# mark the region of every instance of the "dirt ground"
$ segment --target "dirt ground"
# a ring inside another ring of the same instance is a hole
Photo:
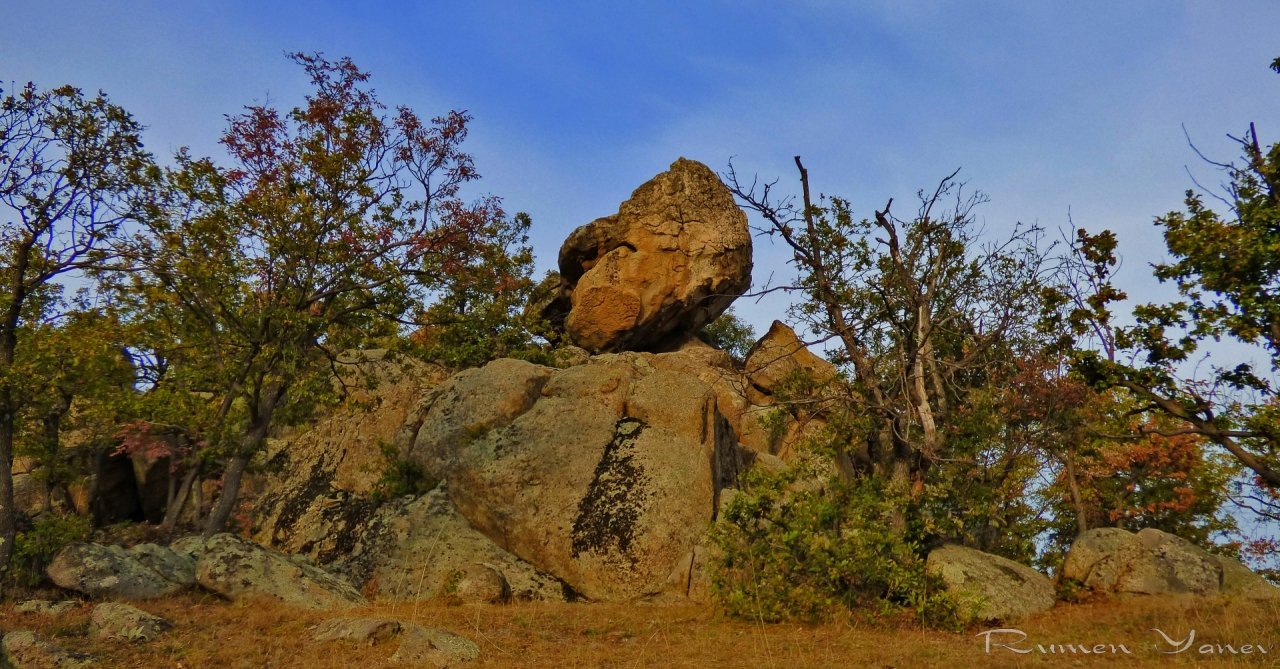
[[[840,667],[910,668],[917,667],[1183,667],[1227,665],[1280,666],[1280,605],[1214,600],[1136,600],[1062,605],[1051,612],[1010,626],[1028,635],[1022,642],[1014,632],[979,635],[987,628],[977,627],[960,633],[894,629],[869,623],[763,624],[722,618],[714,608],[645,607],[611,604],[517,604],[502,606],[378,605],[344,614],[395,618],[450,630],[475,640],[482,648],[476,667],[725,667],[761,668]],[[234,604],[205,595],[189,595],[135,605],[173,621],[176,627],[152,643],[98,641],[88,638],[89,605],[58,618],[12,612],[12,602],[2,605],[0,629],[31,629],[71,648],[92,654],[103,667],[190,668],[385,668],[399,641],[361,647],[348,642],[313,643],[308,627],[336,614],[292,609],[270,603]],[[1194,628],[1195,638],[1182,653],[1161,654],[1176,648],[1150,629],[1161,629],[1171,640],[1184,642]],[[1030,652],[1017,654],[999,643]]]

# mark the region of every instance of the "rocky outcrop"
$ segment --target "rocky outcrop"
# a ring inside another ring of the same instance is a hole
[[[137,558],[139,554],[150,560],[154,554],[168,550],[158,546],[154,552],[149,548],[140,551],[136,549],[126,550],[120,547],[88,543],[71,544],[58,553],[46,569],[47,574],[56,585],[97,598],[115,598],[135,600],[145,600],[169,595],[189,585],[186,580],[170,580],[163,574]],[[163,559],[166,563],[176,563],[188,558],[169,551]],[[191,573],[176,569],[170,572],[177,579],[179,574]]]
[[[731,192],[706,165],[681,158],[666,171],[637,188],[617,213],[576,229],[562,245],[559,256],[559,278],[541,288],[540,312],[553,324],[562,323],[570,342],[593,353],[653,349],[670,333],[696,333],[717,317],[750,285],[752,247],[746,215],[735,203]]]
[[[360,593],[344,580],[307,563],[303,558],[286,556],[231,534],[219,534],[210,539],[204,546],[196,567],[197,582],[204,588],[233,600],[274,599],[287,605],[309,609],[333,609],[357,606],[365,603]]]
[[[346,575],[355,583],[365,584],[365,590],[372,597],[397,601],[421,601],[446,598],[463,604],[507,600],[562,601],[575,595],[562,581],[537,569],[503,549],[473,527],[456,509],[442,490],[436,490],[420,497],[392,500],[381,506],[370,519],[350,530],[350,550],[345,556],[326,564],[327,568]]]
[[[150,543],[136,545],[126,550],[131,557],[159,574],[167,581],[183,586],[189,586],[195,584],[196,580],[195,575],[196,561],[192,555],[174,550],[168,547]]]
[[[1052,581],[1040,572],[1003,557],[956,545],[946,545],[930,552],[926,561],[926,571],[942,579],[948,592],[958,597],[965,610],[966,617],[978,620],[994,620],[1013,621],[1048,610],[1054,606],[1056,598]]]
[[[151,641],[173,626],[169,621],[129,605],[116,603],[103,603],[94,608],[90,617],[90,633],[97,639],[115,639],[129,641]]]
[[[789,379],[802,374],[814,383],[821,384],[833,378],[837,371],[834,365],[812,353],[790,327],[780,321],[774,321],[769,330],[752,348],[746,356],[745,367],[747,378],[755,389],[769,396]]]
[[[629,352],[594,356],[571,346],[549,367],[507,358],[458,373],[437,385],[431,375],[403,373],[404,393],[393,384],[381,384],[367,411],[345,418],[335,416],[299,435],[287,435],[269,448],[254,512],[257,541],[339,574],[372,598],[399,601],[441,599],[460,603],[514,600],[561,601],[579,598],[660,602],[705,601],[708,597],[704,532],[717,513],[719,496],[756,462],[779,468],[790,444],[806,434],[792,421],[777,435],[760,420],[771,408],[748,400],[752,385],[739,363],[692,336],[669,340],[662,353]],[[387,499],[372,496],[371,467],[388,465],[379,442],[443,482],[431,493]],[[757,366],[769,371],[789,365],[787,354],[801,358],[800,367],[824,373],[819,360],[802,347],[785,347],[775,330],[772,338],[756,347],[777,362]],[[768,394],[756,391],[760,402],[771,402]]]
[[[617,600],[641,596],[661,587],[673,569],[698,543],[714,515],[718,490],[742,460],[730,426],[717,409],[716,393],[696,376],[660,368],[651,354],[630,353],[595,357],[585,364],[558,370],[506,359],[460,375],[442,385],[424,407],[408,456],[445,481],[444,490],[470,524],[500,546],[540,570],[557,576],[586,598]]]
[[[350,405],[306,429],[270,440],[261,463],[270,474],[258,478],[250,487],[257,492],[246,496],[252,503],[256,542],[285,552],[306,554],[321,565],[348,554],[353,545],[348,541],[354,528],[367,520],[378,508],[369,498],[389,463],[383,446],[394,443],[397,434],[424,394],[446,377],[441,368],[403,357],[387,361],[382,351],[365,351]],[[376,383],[370,389],[366,383],[371,376]]]
[[[42,638],[30,631],[13,631],[5,634],[0,641],[0,648],[7,666],[16,669],[79,669],[94,665],[93,659],[84,654],[69,650],[60,645]]]
[[[1190,594],[1204,596],[1229,595],[1253,599],[1280,599],[1280,590],[1235,560],[1210,553],[1177,536],[1151,528],[1144,529],[1135,534],[1118,528],[1097,528],[1081,534],[1071,548],[1063,567],[1062,577],[1079,582],[1096,594],[1125,593],[1152,595],[1171,595]]]

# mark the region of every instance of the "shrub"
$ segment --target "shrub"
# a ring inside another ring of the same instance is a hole
[[[69,544],[88,540],[91,531],[89,518],[70,514],[50,513],[36,521],[29,530],[17,533],[15,538],[13,555],[7,576],[8,581],[20,587],[35,587],[41,584],[45,577],[44,570],[55,555]]]
[[[738,317],[730,307],[714,321],[707,325],[698,335],[703,341],[716,348],[727,352],[736,359],[743,360],[755,343],[757,338],[755,330],[747,323]]]
[[[398,448],[392,444],[382,443],[380,447],[384,462],[381,476],[374,486],[372,496],[376,499],[387,499],[407,495],[419,495],[430,491],[438,485],[438,481],[415,462],[401,458]]]
[[[871,476],[851,482],[802,480],[803,469],[794,467],[774,475],[755,469],[746,476],[744,489],[735,496],[712,531],[712,538],[723,554],[712,575],[713,591],[730,615],[771,622],[788,620],[819,621],[851,613],[869,615],[913,615],[928,626],[953,627],[959,623],[956,603],[926,571],[918,546],[892,531],[890,519],[896,503],[882,481]]]

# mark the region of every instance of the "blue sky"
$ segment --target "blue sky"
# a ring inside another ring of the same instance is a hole
[[[793,155],[803,155],[817,190],[847,196],[863,214],[894,196],[901,203],[955,168],[993,200],[978,213],[994,234],[1020,221],[1055,229],[1066,224],[1068,209],[1080,227],[1117,229],[1125,259],[1122,281],[1140,300],[1160,296],[1146,265],[1161,258],[1162,245],[1151,218],[1178,206],[1193,174],[1207,185],[1221,181],[1187,146],[1182,126],[1207,155],[1224,159],[1235,155],[1225,133],[1237,134],[1256,120],[1265,142],[1280,139],[1280,77],[1266,68],[1280,53],[1280,2],[1219,0],[1188,2],[785,1],[583,2],[149,2],[74,0],[15,3],[4,6],[4,39],[0,41],[0,81],[103,88],[147,125],[149,147],[161,155],[183,146],[215,155],[224,115],[266,98],[287,106],[299,100],[306,82],[282,52],[300,50],[350,56],[374,74],[374,84],[386,103],[407,104],[427,115],[463,108],[475,115],[469,146],[484,177],[483,187],[534,218],[533,242],[543,268],[552,266],[560,243],[572,228],[613,212],[631,190],[683,154],[721,170],[731,156],[741,171],[794,179]],[[758,241],[756,279],[786,272],[781,252]],[[737,308],[760,328],[782,313],[776,300]]]

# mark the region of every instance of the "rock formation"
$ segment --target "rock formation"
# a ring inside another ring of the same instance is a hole
[[[219,534],[209,539],[200,555],[196,572],[198,583],[204,588],[234,601],[267,597],[298,608],[316,609],[348,608],[366,603],[358,591],[342,579],[309,564],[299,556],[288,557],[232,534]]]
[[[539,309],[550,322],[561,325],[572,343],[592,353],[655,349],[669,333],[695,333],[718,316],[751,285],[752,249],[746,215],[735,203],[731,192],[707,166],[681,157],[666,171],[637,188],[616,214],[599,219],[575,230],[563,244],[559,256],[559,275],[543,288]]]
[[[715,392],[695,376],[664,369],[653,363],[654,354],[625,353],[594,358],[588,363],[559,371],[515,360],[499,360],[455,376],[424,398],[407,456],[441,478],[450,499],[473,526],[503,548],[543,571],[554,574],[589,599],[629,599],[659,590],[679,561],[699,543],[715,512],[717,491],[735,478],[741,459],[732,429],[718,410]]]
[[[94,597],[108,597],[135,600],[151,599],[174,593],[194,583],[194,564],[190,558],[151,544],[144,544],[128,550],[118,546],[106,546],[89,543],[81,543],[68,546],[58,553],[45,570],[53,582],[59,586]],[[152,568],[151,564],[158,565],[161,569]]]
[[[807,375],[816,383],[823,383],[834,377],[837,371],[834,365],[812,353],[797,336],[793,329],[779,321],[774,321],[766,335],[757,342],[748,353],[745,362],[746,374],[753,389],[770,396],[790,377],[798,373]]]
[[[1144,529],[1135,534],[1118,528],[1097,528],[1081,534],[1074,543],[1063,566],[1063,578],[1077,581],[1096,594],[1125,593],[1153,595],[1188,594],[1207,596],[1226,595],[1254,599],[1280,599],[1280,590],[1235,560],[1210,553],[1177,536],[1151,528]]]
[[[1056,599],[1055,589],[1049,578],[1035,570],[1005,558],[958,545],[946,545],[930,552],[926,562],[926,572],[940,577],[946,585],[947,591],[959,597],[965,617],[980,620],[995,620],[1014,621],[1036,613],[1047,611],[1054,606]]]

